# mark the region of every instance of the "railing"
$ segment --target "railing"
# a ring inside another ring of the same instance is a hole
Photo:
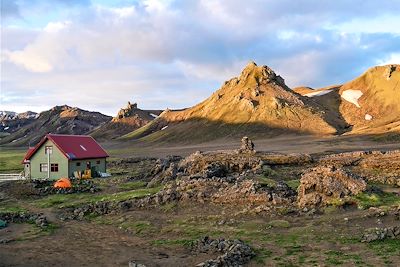
[[[17,174],[13,173],[15,174],[0,174],[0,182],[3,181],[7,181],[22,180],[26,179],[23,175],[23,173],[15,173]]]

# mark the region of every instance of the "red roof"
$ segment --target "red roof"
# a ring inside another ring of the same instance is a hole
[[[94,138],[90,136],[80,135],[68,135],[52,134],[48,134],[33,148],[29,148],[27,152],[23,162],[30,159],[41,146],[48,140],[52,141],[66,157],[70,160],[80,159],[97,158],[104,158],[109,156],[105,150],[96,142]]]

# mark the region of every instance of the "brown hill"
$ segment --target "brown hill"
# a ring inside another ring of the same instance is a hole
[[[323,134],[334,134],[344,125],[340,119],[333,116],[311,99],[294,92],[286,86],[283,79],[267,66],[257,66],[253,61],[245,67],[240,76],[225,82],[223,86],[204,101],[190,108],[180,111],[174,111],[166,110],[153,122],[123,137],[124,138],[138,138],[146,136],[146,139],[155,140],[199,140],[203,141],[223,137],[247,134],[268,136],[282,133]]]
[[[384,66],[379,66],[371,68],[364,73],[359,77],[341,86],[339,90],[342,100],[340,104],[340,111],[347,122],[353,126],[353,133],[382,133],[391,130],[398,130],[400,123],[400,65],[388,65]],[[361,94],[356,104],[344,99],[350,97],[357,98],[357,93]]]
[[[371,68],[355,79],[342,85],[327,87],[311,91],[297,90],[303,95],[312,98],[331,112],[341,117],[347,122],[350,127],[352,134],[373,134],[384,133],[390,131],[400,132],[400,65],[388,65],[384,66],[379,66]]]
[[[92,112],[73,107],[65,106],[57,106],[47,111],[41,112],[37,118],[31,123],[20,128],[20,129],[6,137],[2,138],[0,141],[0,145],[7,145],[18,146],[31,144],[32,145],[38,142],[46,133],[63,134],[85,134],[97,127],[111,120],[111,117],[105,115],[98,112]]]
[[[112,120],[103,125],[92,132],[91,135],[97,139],[113,139],[119,137],[135,130],[145,125],[153,120],[161,114],[162,110],[143,110],[138,108],[136,103],[132,104],[128,101],[127,107],[120,109],[116,117],[113,117]]]

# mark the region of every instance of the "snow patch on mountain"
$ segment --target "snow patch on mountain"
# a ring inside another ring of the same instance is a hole
[[[350,89],[342,92],[341,97],[347,101],[353,104],[359,108],[361,107],[358,102],[359,98],[364,94],[359,90],[354,90]]]

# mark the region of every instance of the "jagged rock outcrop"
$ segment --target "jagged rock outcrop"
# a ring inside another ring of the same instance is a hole
[[[298,205],[300,208],[305,207],[317,207],[327,205],[335,201],[343,199],[347,196],[356,195],[366,190],[367,186],[366,182],[362,179],[353,175],[338,167],[332,166],[320,166],[310,169],[302,175],[299,188],[298,189]]]
[[[159,116],[161,112],[160,110],[145,110],[139,109],[137,103],[128,102],[127,106],[125,108],[121,108],[115,117],[113,117],[111,121],[91,133],[92,136],[98,139],[112,139],[120,137],[141,127],[144,126]]]
[[[400,186],[400,150],[393,150],[391,151],[357,151],[334,154],[321,157],[317,160],[320,164],[327,164],[339,166],[349,166],[353,167],[353,172],[357,173],[362,176],[368,181],[380,183]]]
[[[255,152],[254,147],[254,143],[246,136],[241,139],[241,146],[239,150],[239,153],[251,153]]]

